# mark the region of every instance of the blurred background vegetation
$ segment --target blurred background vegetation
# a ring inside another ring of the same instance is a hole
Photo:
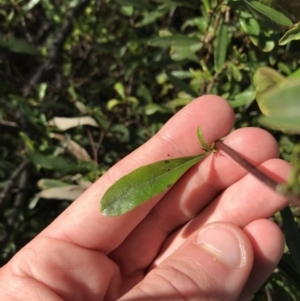
[[[253,76],[259,67],[268,66],[285,76],[297,77],[299,73],[300,51],[299,35],[300,1],[274,0],[248,1],[242,0],[72,0],[2,0],[0,6],[0,189],[0,235],[1,265],[8,261],[18,250],[45,227],[79,195],[111,166],[153,136],[171,116],[196,97],[209,93],[220,95],[227,99],[236,112],[235,128],[250,126],[261,127],[259,106],[255,100],[257,87],[253,84]],[[300,300],[300,243],[298,226],[299,212],[297,208],[288,208],[273,217],[286,233],[287,245],[285,254],[278,268],[255,296],[253,300]],[[282,131],[269,129],[279,142],[282,158],[289,160],[291,151],[300,131]]]

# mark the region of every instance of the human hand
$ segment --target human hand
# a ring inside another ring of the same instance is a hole
[[[287,200],[267,188],[222,152],[212,154],[191,169],[174,185],[167,191],[153,198],[127,214],[113,218],[104,216],[98,211],[99,201],[107,188],[119,178],[140,166],[164,159],[191,155],[199,153],[199,144],[195,131],[199,125],[208,144],[227,134],[234,124],[234,115],[228,103],[217,96],[204,96],[192,102],[173,117],[158,134],[113,167],[65,211],[47,228],[15,255],[13,259],[0,270],[0,300],[73,300],[145,300],[250,300],[251,296],[263,283],[276,266],[281,256],[284,244],[282,235],[278,227],[267,218],[287,204]],[[275,139],[266,132],[257,128],[246,128],[232,132],[224,141],[250,161],[279,180],[287,177],[289,166],[286,162],[278,159],[278,149]]]

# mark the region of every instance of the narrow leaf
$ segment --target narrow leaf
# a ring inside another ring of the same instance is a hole
[[[209,153],[172,159],[168,159],[160,161],[141,167],[126,175],[117,181],[110,187],[108,189],[104,195],[100,203],[100,211],[107,216],[115,216],[123,214],[133,209],[139,205],[169,188],[191,167],[197,163]]]
[[[282,37],[279,42],[279,45],[285,45],[294,40],[300,40],[300,23],[297,23],[295,26],[286,32],[285,33]]]
[[[182,6],[193,9],[197,9],[198,8],[198,4],[195,1],[191,0],[160,0],[156,0],[156,2],[158,2],[162,3],[166,6],[173,6],[178,7]]]
[[[284,116],[286,117],[278,116],[260,116],[258,119],[259,124],[260,124],[265,127],[285,133],[290,134],[300,134],[300,126],[299,117],[296,116],[292,117]]]
[[[283,223],[283,230],[285,235],[286,243],[289,249],[292,258],[296,269],[299,274],[300,272],[300,237],[299,232],[292,213],[290,207],[287,207],[280,211]]]
[[[35,46],[29,43],[24,39],[18,38],[16,37],[3,34],[0,31],[0,47],[2,47],[6,48],[12,52],[17,53],[22,53],[30,55],[38,55],[38,51],[35,47]]]
[[[292,25],[292,21],[282,13],[257,1],[245,1],[246,4],[253,9],[271,20],[276,23],[283,26],[290,26]]]
[[[200,48],[201,50],[201,43],[193,45],[189,46],[172,46],[172,48],[170,52],[170,57],[175,61],[189,60],[197,63],[198,65],[200,60],[196,53]]]
[[[202,146],[202,147],[205,151],[209,151],[210,149],[210,147],[209,147],[204,139],[200,126],[199,128],[198,126],[197,131],[197,135],[198,139]]]
[[[79,169],[76,163],[71,161],[70,160],[63,157],[56,157],[51,155],[47,156],[37,152],[28,152],[27,156],[28,156],[29,160],[37,166],[48,170],[55,170],[59,171],[63,173],[67,173],[75,171]]]
[[[300,274],[296,271],[295,267],[292,263],[291,256],[290,254],[284,253],[278,265],[278,267],[280,270],[288,280],[296,286],[299,290],[300,292]]]
[[[200,42],[199,38],[195,37],[191,37],[181,34],[176,34],[172,35],[160,37],[157,37],[149,41],[148,43],[150,46],[159,47],[166,48],[164,47],[181,46],[187,46],[198,45]]]
[[[165,9],[160,9],[162,10],[155,10],[145,15],[143,19],[134,26],[137,27],[142,27],[148,25],[152,23],[163,16],[169,11]]]
[[[177,87],[181,90],[185,92],[195,98],[199,96],[196,91],[191,88],[190,86],[180,79],[172,74],[173,73],[167,72],[166,73],[167,75],[172,84],[176,87]]]
[[[129,5],[135,7],[139,9],[151,9],[152,7],[152,5],[147,2],[149,1],[132,0],[114,0],[114,1],[123,6],[125,6]]]
[[[226,57],[227,52],[228,40],[228,28],[226,24],[222,23],[219,28],[216,39],[216,45],[214,54],[214,58],[215,70],[217,71],[221,71],[223,67]]]
[[[230,105],[234,108],[243,107],[241,106],[246,106],[248,107],[255,99],[255,92],[253,87],[251,86],[242,92],[234,96],[233,100],[229,100]]]
[[[289,178],[287,182],[283,184],[280,184],[280,191],[286,194],[288,194],[292,193],[295,197],[295,201],[300,201],[299,199],[300,193],[300,144],[295,144],[293,148],[290,160],[290,163],[292,167],[292,169],[290,172]],[[299,126],[300,128],[300,123]]]

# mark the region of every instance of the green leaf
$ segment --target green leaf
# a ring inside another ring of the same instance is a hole
[[[115,83],[114,88],[115,90],[123,100],[126,98],[125,89],[124,85],[120,82],[116,82],[118,83]]]
[[[292,26],[292,21],[282,13],[257,1],[251,1],[249,2],[245,0],[243,1],[250,7],[261,14],[278,24],[284,26]]]
[[[157,20],[159,18],[165,15],[169,10],[165,9],[161,9],[163,10],[156,10],[146,14],[142,20],[135,25],[135,27],[142,27],[150,24]]]
[[[259,117],[258,122],[262,125],[269,128],[287,133],[300,133],[300,112],[299,108],[300,80],[297,78],[286,78],[273,69],[266,67],[260,67],[255,73],[253,81],[256,88],[256,99],[260,109],[265,116]]]
[[[285,33],[282,37],[279,42],[279,45],[285,45],[292,41],[296,40],[300,40],[300,23],[297,23],[295,26],[286,32]]]
[[[27,134],[23,132],[19,132],[19,135],[27,147],[29,149],[27,150],[34,151],[35,149],[34,141],[31,140]]]
[[[196,9],[200,6],[192,0],[156,0],[156,2],[158,2],[162,3],[167,6],[174,6],[178,7],[182,6],[194,9]]]
[[[292,134],[300,134],[300,128],[299,117],[292,117],[272,116],[260,116],[258,119],[259,124],[260,124],[265,127],[285,133]]]
[[[132,17],[132,16],[134,12],[134,7],[129,5],[127,6],[123,5],[125,6],[123,6],[120,8],[120,12],[124,15],[128,17]]]
[[[227,70],[227,72],[229,76],[232,76],[235,81],[240,82],[242,81],[243,77],[242,73],[241,72],[238,67],[239,66],[237,66],[231,62],[227,61],[226,64],[228,72]]]
[[[123,214],[131,210],[155,196],[171,187],[188,169],[197,163],[207,155],[207,153],[200,155],[163,160],[141,167],[126,175],[117,181],[110,187],[108,189],[104,195],[100,203],[100,211],[107,216],[115,216]]]
[[[193,100],[192,98],[176,98],[172,100],[167,103],[166,102],[166,107],[170,108],[171,109],[175,112],[175,110],[179,107],[183,107],[185,106]]]
[[[251,41],[253,44],[264,52],[271,52],[275,45],[275,43],[272,38],[264,29],[255,17],[249,13],[243,11],[240,15],[239,21],[242,28],[246,33],[249,37]]]
[[[27,2],[23,7],[23,8],[25,11],[29,11],[30,10],[38,4],[41,0],[31,0]]]
[[[200,40],[196,37],[190,37],[185,35],[179,34],[175,34],[173,35],[158,37],[157,37],[147,42],[150,46],[166,48],[166,47],[179,46],[190,46],[200,44]]]
[[[112,99],[108,100],[108,101],[106,106],[109,111],[111,111],[114,107],[123,103],[123,102],[117,99]]]
[[[285,235],[286,243],[288,247],[295,266],[298,273],[300,273],[300,235],[296,224],[294,218],[293,214],[290,209],[291,208],[287,207],[280,211],[283,223],[283,230]]]
[[[249,107],[249,106],[255,99],[255,92],[253,86],[250,86],[249,88],[238,94],[234,96],[233,100],[231,100],[229,101],[230,105],[234,108],[245,106]]]
[[[144,114],[148,116],[152,115],[158,112],[161,113],[170,113],[170,110],[166,107],[162,105],[155,103],[150,103],[143,107],[144,111]]]
[[[24,39],[18,38],[11,36],[5,35],[1,33],[0,34],[0,47],[3,47],[8,49],[12,52],[17,53],[22,53],[30,55],[38,55],[38,51],[34,46],[29,43]]]
[[[253,78],[253,84],[255,85],[257,94],[263,95],[263,94],[267,92],[273,88],[277,87],[285,81],[286,79],[285,77],[273,69],[268,67],[261,67],[256,70],[256,71]]]
[[[134,0],[113,0],[121,5],[126,6],[132,6],[141,9],[151,9],[152,7],[153,6],[149,4],[148,1]]]
[[[172,46],[170,53],[172,60],[177,61],[181,61],[186,59],[197,63],[198,65],[200,60],[199,57],[194,53],[197,52],[201,47],[201,43],[190,46]]]
[[[283,256],[278,265],[278,268],[281,270],[291,283],[293,283],[300,291],[300,275],[296,270],[294,265],[288,260],[290,256],[289,254],[283,254]]]
[[[222,23],[219,27],[218,32],[216,38],[216,45],[214,53],[214,60],[215,70],[217,71],[221,71],[223,67],[226,58],[228,42],[228,27],[226,24]]]
[[[48,170],[56,170],[62,173],[69,173],[77,171],[78,172],[81,168],[81,166],[76,164],[69,160],[62,157],[48,156],[46,156],[36,152],[28,152],[27,156],[34,164],[40,167],[44,168]]]
[[[197,131],[197,136],[199,141],[202,146],[203,150],[205,150],[207,153],[210,149],[210,147],[209,147],[204,139],[200,126],[199,128],[198,126]]]
[[[287,77],[290,79],[299,79],[300,77],[300,68],[296,70]]]
[[[190,1],[184,0],[166,0],[168,1],[164,1],[165,4],[169,3],[177,6],[177,7],[181,6],[193,9],[197,9],[199,8],[199,4],[193,0],[188,0]]]
[[[203,0],[203,4],[207,13],[209,13],[211,9],[211,7],[210,0]]]
[[[177,87],[181,90],[185,92],[195,98],[199,96],[196,91],[192,89],[192,88],[183,81],[177,77],[175,76],[171,73],[167,71],[166,73],[169,79],[174,86]]]
[[[295,201],[298,203],[300,195],[300,144],[296,144],[293,148],[290,161],[292,168],[291,172],[290,173],[289,178],[287,182],[279,185],[279,189],[281,193],[286,194],[292,194],[296,197]]]
[[[263,114],[267,116],[290,117],[298,117],[300,123],[300,104],[299,100],[300,90],[300,80],[293,79],[295,80],[285,80],[283,83],[272,88],[263,93],[257,94],[257,101],[261,110]]]

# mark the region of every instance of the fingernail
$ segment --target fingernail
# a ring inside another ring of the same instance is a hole
[[[200,232],[196,240],[196,244],[202,247],[213,255],[218,258],[226,264],[233,268],[241,267],[243,258],[242,253],[243,253],[239,242],[235,234],[230,231],[229,229],[218,226],[213,226],[208,228],[207,228]]]

